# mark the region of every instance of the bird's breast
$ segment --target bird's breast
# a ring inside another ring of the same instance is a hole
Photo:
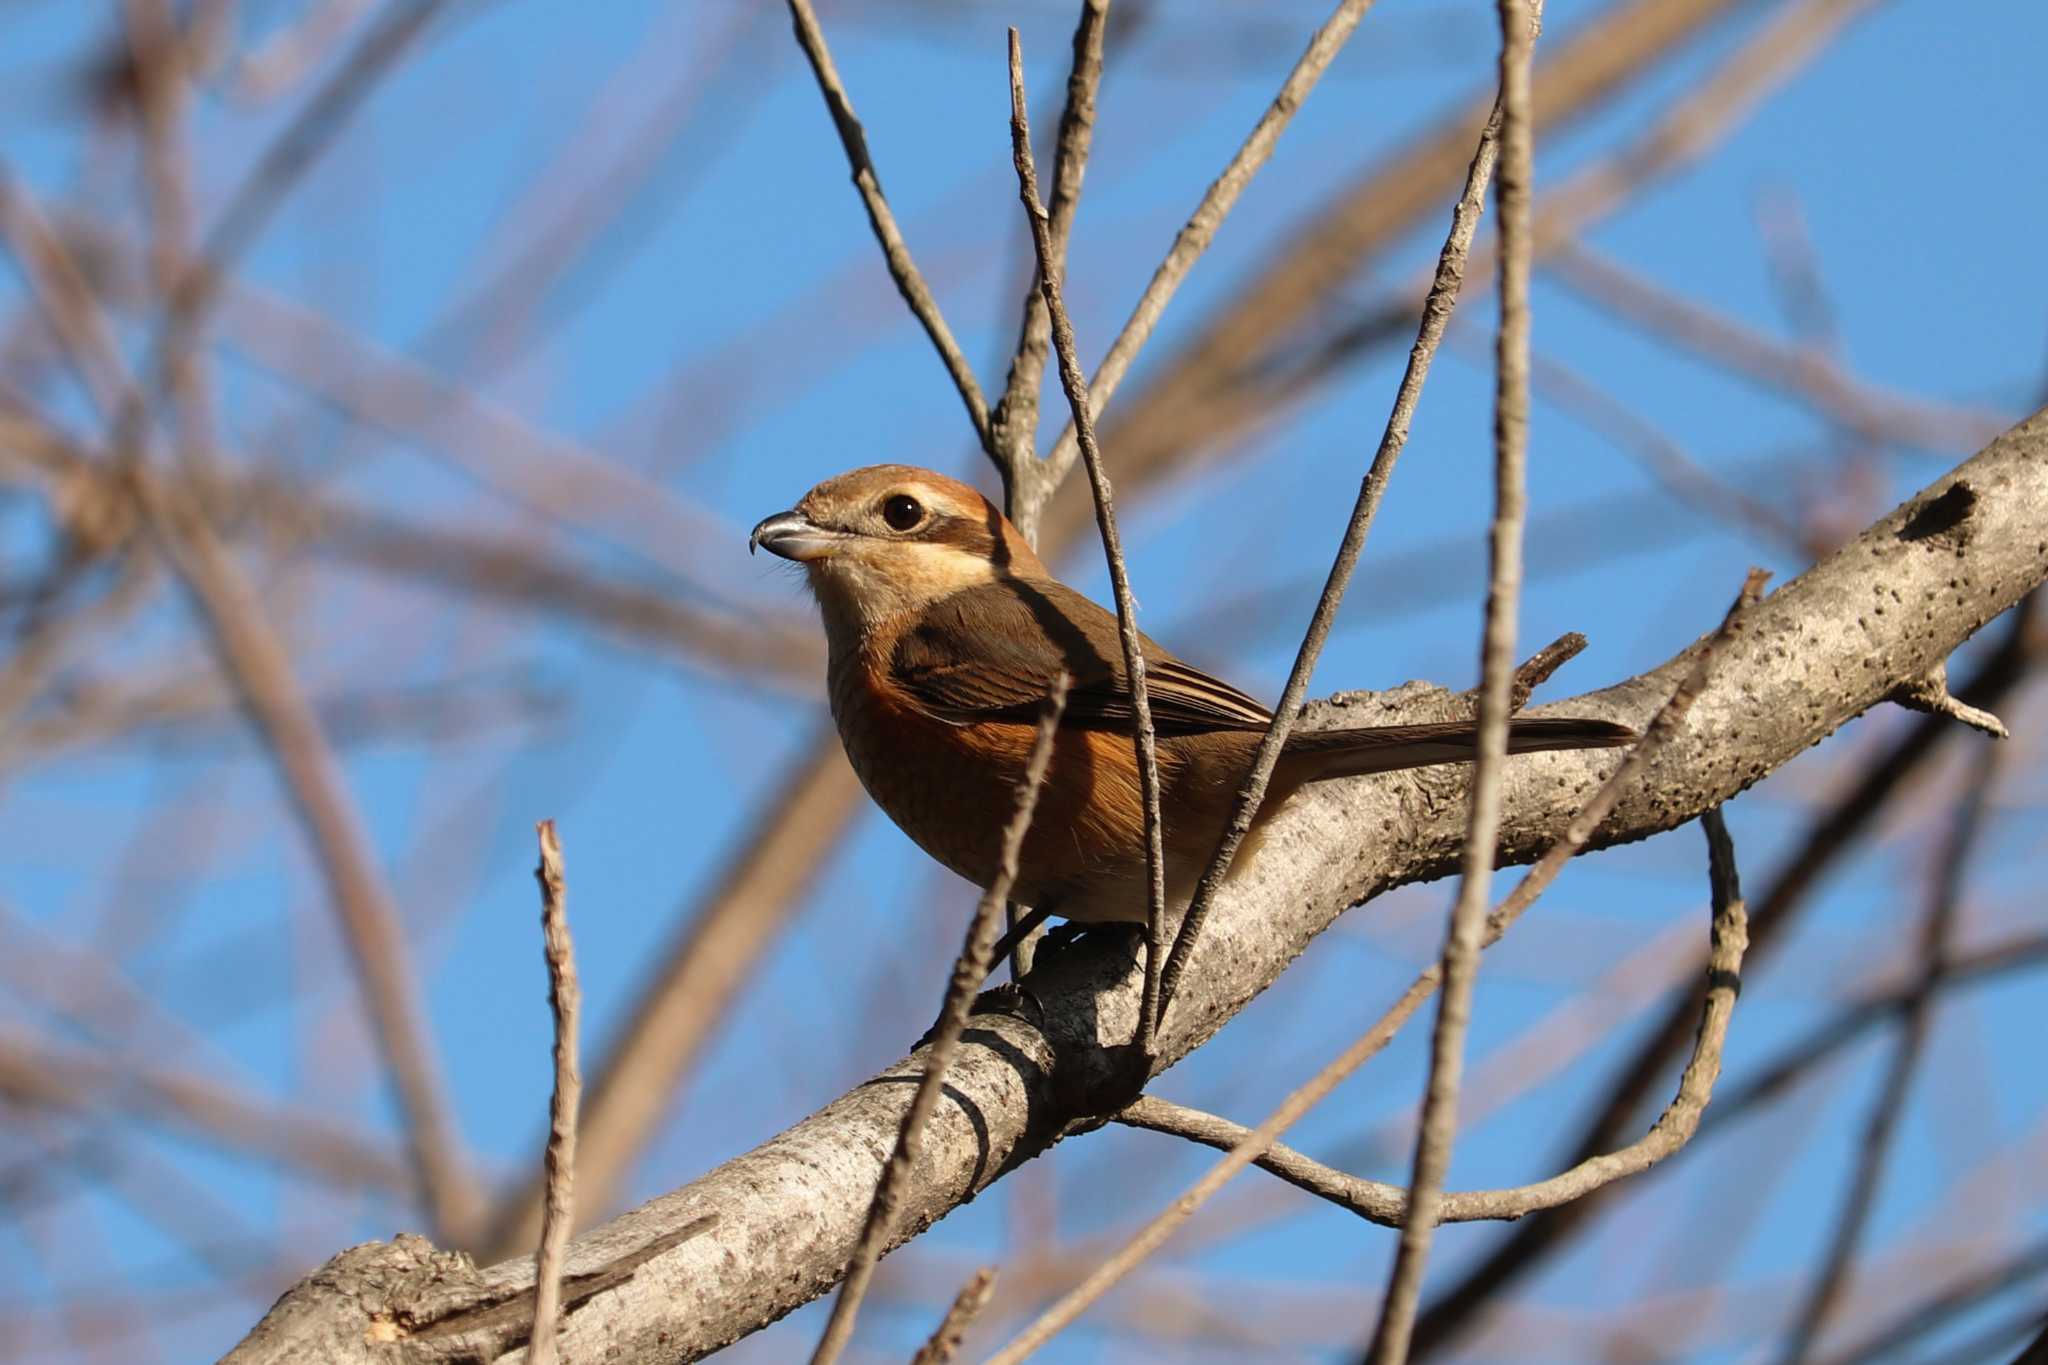
[[[975,885],[988,886],[997,873],[1002,840],[1035,739],[1035,726],[1001,720],[953,724],[931,717],[889,679],[887,672],[857,659],[834,662],[828,687],[832,712],[849,761],[872,799],[929,855]],[[1129,737],[1109,732],[1063,729],[1058,733],[1051,762],[1020,857],[1013,898],[1034,905],[1054,896],[1065,901],[1061,912],[1088,918],[1143,918],[1143,815]]]

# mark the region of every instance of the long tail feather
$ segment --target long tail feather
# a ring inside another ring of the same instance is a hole
[[[1304,778],[1311,781],[1386,772],[1443,763],[1472,761],[1476,753],[1477,733],[1473,722],[1457,721],[1296,733],[1289,738],[1284,755],[1305,769]],[[1631,743],[1639,736],[1629,727],[1605,720],[1562,717],[1530,717],[1511,720],[1507,745],[1510,753],[1613,747]]]

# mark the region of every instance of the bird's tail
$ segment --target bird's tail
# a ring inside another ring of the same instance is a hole
[[[1364,775],[1445,763],[1470,761],[1476,756],[1477,732],[1473,721],[1453,721],[1293,733],[1286,744],[1285,756],[1306,781]],[[1639,736],[1629,727],[1607,720],[1561,717],[1513,718],[1508,731],[1509,753],[1613,747],[1631,743]]]

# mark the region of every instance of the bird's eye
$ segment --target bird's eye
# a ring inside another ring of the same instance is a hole
[[[924,517],[924,509],[917,499],[905,494],[897,494],[886,498],[882,508],[882,516],[888,527],[898,531],[909,531],[918,525]]]

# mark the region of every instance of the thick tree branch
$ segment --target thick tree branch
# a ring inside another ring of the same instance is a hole
[[[1771,772],[1941,659],[2048,576],[2048,412],[2014,429],[1752,610],[1681,729],[1616,806],[1596,844],[1637,840],[1688,822]],[[568,1304],[563,1353],[660,1361],[696,1358],[761,1327],[832,1286],[860,1232],[878,1169],[926,1060],[920,1052],[751,1152],[579,1239],[570,1250],[571,1284],[608,1276],[604,1290]],[[1192,957],[1177,1007],[1159,1034],[1160,1070],[1201,1045],[1265,987],[1347,906],[1455,868],[1463,833],[1463,769],[1444,767],[1335,784],[1299,796],[1274,823],[1263,854],[1225,890]],[[1097,1125],[1107,1090],[1123,1079],[1109,1049],[1131,1037],[1141,986],[1126,953],[1082,945],[1041,964],[1028,980],[1043,1022],[991,1010],[968,1030],[906,1191],[899,1235],[906,1239],[1063,1137]],[[531,1285],[529,1258],[478,1271],[464,1257],[428,1255],[412,1240],[347,1251],[286,1296],[232,1359],[281,1360],[319,1345],[333,1361],[495,1359],[514,1347],[518,1329],[464,1314]],[[1617,759],[1608,751],[1530,755],[1509,766],[1498,849],[1505,864],[1536,858]],[[1650,672],[1558,707],[1642,725],[1690,667],[1690,649]],[[1413,685],[1390,694],[1346,694],[1310,710],[1309,724],[1358,724],[1449,709],[1451,698]],[[367,1344],[373,1323],[399,1351]]]

